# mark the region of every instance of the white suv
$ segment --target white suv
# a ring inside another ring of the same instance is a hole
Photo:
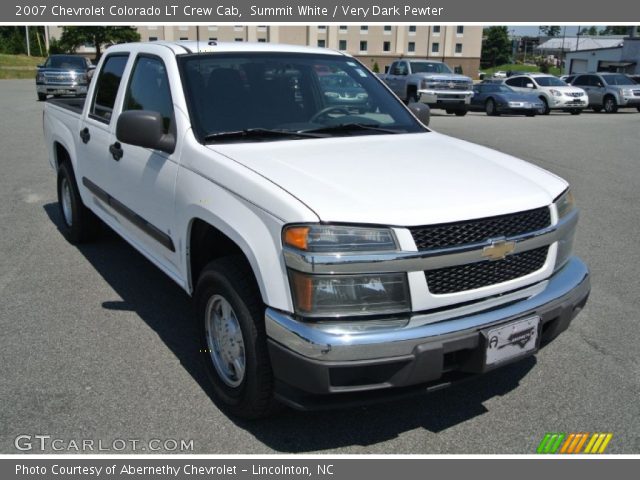
[[[532,93],[536,93],[542,101],[544,105],[540,112],[542,114],[549,114],[552,109],[567,111],[574,115],[580,114],[582,110],[588,106],[589,101],[586,93],[583,89],[572,86],[560,79],[552,75],[544,74],[530,74],[511,77],[503,82],[518,91]]]

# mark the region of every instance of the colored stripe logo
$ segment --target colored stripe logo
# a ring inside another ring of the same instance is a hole
[[[581,453],[588,454],[600,454],[604,453],[614,435],[610,433],[546,433],[539,445],[537,449],[537,454],[577,454]]]

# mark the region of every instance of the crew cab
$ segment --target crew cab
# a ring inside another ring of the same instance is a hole
[[[387,84],[396,95],[407,103],[414,102],[421,102],[429,105],[432,109],[436,108],[445,109],[447,113],[454,113],[459,116],[464,116],[467,112],[469,104],[473,95],[473,82],[471,78],[458,74],[453,73],[446,63],[433,60],[407,59],[401,59],[392,63],[387,73],[379,75]]]
[[[218,403],[232,414],[248,418],[264,417],[281,403],[300,409],[324,408],[426,392],[532,355],[563,332],[585,304],[590,290],[588,266],[571,253],[578,212],[566,180],[509,155],[434,132],[421,122],[424,104],[404,105],[379,79],[353,57],[324,49],[259,43],[156,42],[116,45],[104,52],[86,99],[51,99],[44,105],[44,136],[51,166],[56,170],[61,232],[73,243],[89,241],[99,235],[102,220],[193,297],[204,366]],[[320,75],[347,75],[367,97],[354,104],[335,104],[324,92]]]

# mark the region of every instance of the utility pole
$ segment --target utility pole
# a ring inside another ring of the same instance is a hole
[[[49,26],[45,25],[44,28],[45,48],[46,49],[45,56],[49,54],[50,46],[49,30]]]
[[[26,37],[27,55],[30,56],[31,56],[30,42],[29,35],[29,27],[27,26],[25,26]]]

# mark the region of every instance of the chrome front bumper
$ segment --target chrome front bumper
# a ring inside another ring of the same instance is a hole
[[[418,93],[420,96],[420,102],[431,105],[440,103],[445,104],[449,103],[452,104],[469,104],[474,93],[472,90],[465,91],[463,90],[443,90],[423,89],[419,89]]]
[[[438,346],[456,339],[478,337],[484,328],[527,316],[536,315],[540,317],[542,327],[547,322],[559,319],[562,327],[556,334],[565,329],[584,303],[590,291],[589,272],[587,267],[578,257],[571,257],[567,264],[548,279],[530,287],[477,304],[441,312],[418,314],[411,317],[374,321],[370,320],[356,321],[307,322],[301,321],[288,314],[270,308],[266,309],[266,331],[270,341],[279,347],[301,358],[316,362],[352,362],[401,357],[414,354],[415,349],[427,346]]]
[[[46,94],[61,94],[82,95],[86,95],[88,89],[88,85],[72,84],[63,85],[53,84],[46,84],[38,83],[36,85],[37,93]]]

